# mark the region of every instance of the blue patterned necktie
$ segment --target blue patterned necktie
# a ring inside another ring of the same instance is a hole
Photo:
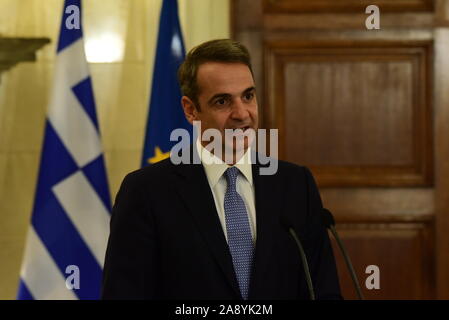
[[[250,279],[254,250],[249,220],[244,201],[238,193],[236,189],[236,181],[239,173],[239,169],[235,167],[231,167],[226,170],[225,174],[227,181],[227,187],[224,200],[224,206],[228,244],[232,258],[235,271],[242,297],[246,300],[248,297]]]

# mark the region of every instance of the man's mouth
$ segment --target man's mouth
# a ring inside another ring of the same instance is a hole
[[[252,127],[248,126],[244,126],[242,127],[236,128],[234,128],[230,129],[235,131],[236,130],[242,130],[244,132]]]

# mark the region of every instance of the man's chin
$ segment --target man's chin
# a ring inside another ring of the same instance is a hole
[[[249,141],[245,137],[244,141],[236,142],[226,141],[224,145],[225,151],[226,152],[230,152],[230,151],[234,152],[243,150],[245,152],[248,148],[250,145]]]
[[[249,128],[245,130],[234,131],[234,133],[232,137],[224,135],[224,145],[227,146],[233,150],[235,150],[238,148],[243,148],[246,150],[251,143],[253,142],[256,137],[257,132],[256,131],[256,130],[252,128]]]
[[[242,146],[237,146],[234,144],[225,144],[224,147],[224,158],[226,163],[229,164],[234,164],[234,163],[239,161],[244,155],[248,149],[248,144],[246,143]]]

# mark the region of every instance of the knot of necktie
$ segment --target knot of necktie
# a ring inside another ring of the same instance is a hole
[[[229,168],[225,171],[226,180],[227,178],[228,187],[235,188],[236,184],[237,177],[239,173],[239,169],[237,167],[233,166]]]

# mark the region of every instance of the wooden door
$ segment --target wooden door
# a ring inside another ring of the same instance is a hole
[[[261,128],[279,128],[279,158],[308,166],[316,178],[325,206],[334,213],[340,234],[347,246],[367,299],[418,299],[449,298],[449,1],[406,0],[370,1],[356,0],[232,0],[232,37],[246,44],[252,54],[261,116]],[[348,300],[356,297],[341,255],[335,248],[343,294]],[[369,17],[364,8],[374,3],[380,10],[380,30],[367,30],[365,20]],[[368,289],[365,285],[367,266],[378,266],[380,273],[380,289]]]

